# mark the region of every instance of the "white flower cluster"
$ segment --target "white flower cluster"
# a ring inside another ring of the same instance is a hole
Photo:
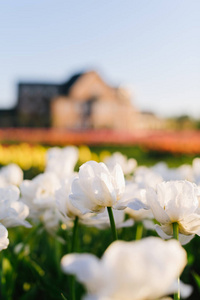
[[[109,227],[109,218],[105,207],[112,207],[119,210],[114,210],[114,215],[117,227],[130,226],[133,224],[133,219],[124,222],[125,214],[127,190],[123,173],[122,168],[119,164],[112,165],[110,171],[104,163],[98,163],[94,161],[89,161],[81,166],[78,173],[73,171],[78,160],[78,148],[71,146],[62,149],[55,147],[47,151],[46,162],[46,167],[44,173],[38,175],[31,180],[24,180],[20,185],[21,201],[28,206],[30,210],[29,217],[33,222],[41,221],[49,232],[55,231],[58,227],[60,222],[64,223],[68,226],[72,226],[74,218],[78,217],[79,221],[90,226],[95,226],[99,228]],[[134,169],[129,167],[130,173]],[[126,161],[123,160],[124,166]],[[133,166],[135,169],[135,162]]]
[[[29,207],[20,200],[20,191],[17,186],[22,182],[23,178],[23,172],[18,166],[14,164],[9,165],[1,168],[0,171],[0,250],[6,249],[9,243],[8,237],[8,233],[7,228],[22,225],[26,227],[31,227],[30,223],[25,220],[29,214]]]
[[[170,239],[173,235],[173,223],[178,224],[180,242],[185,245],[193,238],[195,234],[200,235],[200,159],[194,159],[192,166],[186,165],[173,170],[168,168],[165,163],[160,163],[150,168],[138,166],[134,159],[128,159],[120,153],[116,153],[104,162],[88,161],[80,167],[78,173],[74,171],[78,158],[78,149],[72,146],[63,148],[53,148],[48,151],[45,171],[31,180],[23,180],[23,174],[17,166],[12,165],[2,168],[0,174],[0,251],[8,246],[8,236],[7,227],[23,225],[29,228],[30,224],[25,220],[28,216],[32,223],[42,222],[49,232],[54,232],[62,222],[71,227],[76,218],[84,225],[105,228],[110,226],[107,208],[112,208],[117,228],[131,226],[136,222],[142,222],[147,229],[155,229],[162,239]],[[129,299],[143,300],[160,299],[177,289],[173,284],[175,279],[180,275],[186,264],[186,252],[176,240],[164,241],[159,238],[144,238],[137,242],[114,242],[106,251],[101,260],[90,254],[69,254],[63,257],[61,264],[64,272],[76,275],[79,281],[85,285],[87,293],[84,299],[91,300],[112,300]],[[190,288],[183,286],[182,291],[184,297],[190,293]]]

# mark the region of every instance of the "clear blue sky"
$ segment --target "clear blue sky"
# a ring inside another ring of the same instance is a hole
[[[116,86],[121,85],[129,88],[133,96],[133,102],[139,110],[150,110],[162,116],[188,114],[200,118],[200,0],[67,0],[13,0],[0,0],[0,108],[11,107],[16,103],[17,95],[17,82],[22,81],[42,81],[61,82],[67,80],[74,72],[95,69],[111,84]]]

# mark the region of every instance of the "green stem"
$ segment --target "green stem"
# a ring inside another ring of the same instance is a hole
[[[178,242],[179,240],[179,226],[177,222],[176,222],[174,223],[173,224],[173,234],[174,240],[175,238]]]
[[[78,225],[78,218],[76,215],[74,222],[73,233],[72,238],[71,253],[75,252],[76,250],[76,240]]]
[[[111,228],[112,232],[113,238],[114,241],[118,239],[117,233],[115,225],[115,223],[113,215],[112,209],[111,207],[107,207],[107,209],[109,216]]]
[[[176,222],[174,223],[173,224],[173,234],[174,240],[175,238],[178,242],[179,240],[179,227],[177,222]],[[178,289],[177,293],[174,294],[174,300],[180,300],[180,279],[178,276]]]
[[[78,222],[78,218],[77,215],[74,221],[74,224],[72,238],[71,253],[74,253],[76,250],[76,242],[77,236]],[[74,300],[76,299],[75,290],[75,276],[73,276],[72,275],[70,284],[71,290],[71,299]]]
[[[135,240],[140,240],[142,238],[143,230],[143,226],[142,222],[138,222],[137,224],[136,231],[136,235]]]

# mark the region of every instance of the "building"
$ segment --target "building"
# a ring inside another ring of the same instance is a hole
[[[78,77],[68,89],[67,94],[54,97],[51,103],[51,122],[52,126],[57,128],[78,129],[92,128],[95,129],[105,128],[116,129],[128,129],[132,127],[132,118],[137,112],[131,103],[130,99],[126,91],[119,88],[109,87],[96,72],[90,71],[92,72],[87,72]]]
[[[79,73],[74,75],[67,81],[61,84],[49,83],[19,83],[18,88],[18,100],[15,108],[9,111],[0,111],[0,116],[5,117],[0,119],[0,127],[51,127],[70,130],[81,129],[100,129],[104,128],[130,131],[136,129],[144,129],[148,128],[155,129],[163,128],[163,121],[151,114],[143,114],[136,109],[131,102],[130,96],[126,90],[119,88],[109,86],[100,76],[97,72],[93,71]]]
[[[54,97],[51,102],[51,126],[56,128],[77,129],[85,129],[89,128],[94,129],[100,129],[104,128],[130,131],[138,129],[163,129],[165,126],[165,121],[157,117],[151,113],[143,113],[137,110],[133,105],[131,101],[131,97],[125,89],[112,87],[105,83],[98,73],[93,71],[80,74],[72,80],[73,84],[68,85],[67,94]]]

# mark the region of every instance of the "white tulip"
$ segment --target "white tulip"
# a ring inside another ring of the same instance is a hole
[[[161,175],[155,172],[149,168],[144,166],[141,166],[137,168],[134,174],[134,175],[133,179],[136,184],[138,184],[139,188],[144,188],[151,187],[155,188],[157,184],[163,181],[163,179]]]
[[[185,180],[194,181],[194,177],[193,170],[191,165],[184,164],[177,168],[169,168],[165,162],[160,162],[150,168],[152,171],[162,176],[164,181],[175,180]]]
[[[0,186],[2,187],[12,184],[10,185],[14,185],[19,186],[23,180],[23,172],[21,168],[16,164],[12,163],[13,164],[10,164],[1,168],[0,171]]]
[[[56,174],[59,179],[63,179],[67,176],[71,175],[74,171],[75,164],[77,163],[79,154],[78,152],[78,148],[74,146],[66,146],[68,147],[61,148],[55,147],[51,148],[47,151],[45,172],[52,172]]]
[[[6,228],[1,224],[0,225],[0,251],[7,248],[9,243],[8,236],[8,232]]]
[[[199,193],[198,187],[194,184],[188,181],[170,181],[158,184],[156,190],[152,189],[148,189],[146,195],[148,204],[152,211],[155,218],[162,226],[156,225],[156,229],[159,235],[164,238],[170,238],[173,234],[173,223],[178,223],[179,230],[180,236],[180,241],[184,244],[191,240],[194,234],[200,235],[200,222],[199,203],[198,199]]]
[[[125,200],[125,211],[129,216],[131,218],[136,221],[142,221],[146,219],[153,219],[153,215],[150,209],[147,209],[146,193],[146,189],[142,188],[140,188],[140,184],[133,183],[130,183],[126,184],[124,200]],[[138,209],[137,206],[137,202],[138,204]]]
[[[24,180],[20,186],[22,201],[28,205],[30,209],[30,217],[32,218],[41,216],[47,209],[51,209],[56,207],[55,198],[55,192],[60,186],[60,182],[56,175],[53,173],[45,173],[37,175],[34,179],[30,180]]]
[[[70,199],[73,205],[77,208],[84,214],[88,212],[103,212],[106,207],[111,207],[115,205],[119,201],[123,194],[125,189],[125,182],[123,173],[120,165],[116,164],[111,173],[108,169],[104,163],[98,163],[94,161],[89,161],[81,166],[79,170],[78,176],[73,180],[71,190]]]
[[[55,208],[50,208],[46,210],[45,210],[43,214],[41,214],[40,219],[43,224],[45,229],[51,234],[54,234],[59,227],[60,219],[60,215],[57,209]]]
[[[69,254],[64,256],[61,261],[61,266],[64,273],[76,275],[77,279],[85,286],[88,293],[84,299],[113,300],[155,300],[172,293],[172,286],[185,267],[187,260],[187,256],[186,252],[176,240],[164,241],[159,238],[154,237],[150,237],[136,242],[131,242],[117,241],[111,244],[105,252],[101,260],[91,254]],[[191,292],[191,288],[187,287],[184,291],[187,297]]]
[[[14,227],[20,225],[22,225],[26,227],[31,227],[31,225],[24,219],[27,218],[29,214],[29,207],[19,200],[19,196],[20,192],[18,188],[15,186],[9,185],[11,186],[3,187],[5,188],[0,188],[0,222],[6,227]]]
[[[108,167],[111,171],[115,166],[117,164],[119,164],[120,165],[122,169],[124,174],[127,175],[132,174],[135,169],[137,166],[137,161],[133,158],[127,159],[127,157],[121,153],[119,152],[115,152],[109,157],[104,160],[104,162]]]
[[[72,205],[71,201],[69,200],[69,196],[71,192],[71,186],[72,182],[75,177],[75,175],[70,177],[69,177],[62,181],[61,186],[55,193],[56,204],[59,211],[64,218],[64,219],[67,223],[68,221],[77,217],[81,218],[83,216],[79,209],[78,209]]]

